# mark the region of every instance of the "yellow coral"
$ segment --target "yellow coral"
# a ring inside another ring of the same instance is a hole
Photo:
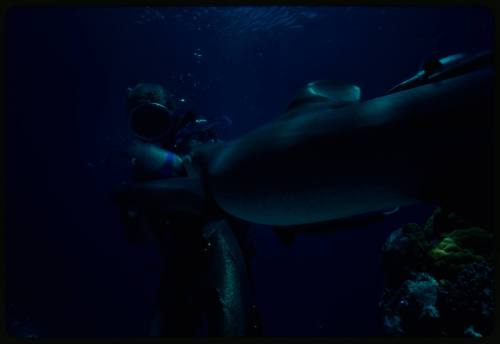
[[[466,257],[470,257],[474,260],[481,259],[481,256],[475,255],[470,249],[462,247],[457,244],[454,239],[449,237],[445,237],[438,245],[429,252],[430,256],[435,259],[458,259]]]
[[[475,227],[471,228],[456,230],[444,236],[441,242],[427,253],[430,258],[433,265],[440,270],[453,273],[463,268],[465,265],[488,258],[482,255],[489,251],[489,246],[491,245],[493,234],[481,228]]]

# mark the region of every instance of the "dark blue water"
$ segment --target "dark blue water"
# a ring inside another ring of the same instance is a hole
[[[14,332],[44,336],[147,336],[161,267],[153,242],[131,247],[122,236],[116,210],[110,200],[110,188],[129,177],[126,163],[110,157],[129,136],[125,106],[126,89],[140,82],[161,83],[175,95],[182,109],[193,109],[209,117],[229,116],[234,123],[224,136],[229,140],[275,119],[286,107],[299,87],[315,79],[340,79],[361,86],[364,99],[375,97],[415,73],[426,59],[459,52],[473,52],[492,48],[492,18],[488,11],[480,8],[355,8],[109,8],[91,9],[75,8],[19,8],[7,13],[5,146],[6,195],[5,258],[7,315],[16,322]],[[252,263],[257,301],[262,313],[265,335],[330,335],[353,336],[380,335],[382,330],[377,304],[383,288],[379,249],[390,232],[406,222],[423,222],[433,209],[427,205],[403,208],[385,222],[326,234],[299,234],[291,246],[282,245],[268,227],[256,226],[251,233],[258,249]]]

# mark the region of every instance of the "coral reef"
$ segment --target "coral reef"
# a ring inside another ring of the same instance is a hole
[[[396,230],[390,234],[382,248],[386,287],[379,304],[384,315],[383,324],[386,334],[393,336],[445,336],[482,337],[492,332],[494,307],[493,290],[493,270],[494,248],[493,233],[483,228],[472,226],[455,213],[437,208],[423,227],[412,223]]]

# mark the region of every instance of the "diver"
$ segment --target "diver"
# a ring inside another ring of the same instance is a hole
[[[200,334],[200,328],[206,328],[207,334],[217,336],[259,334],[260,325],[254,315],[257,307],[251,304],[251,295],[248,264],[244,254],[248,252],[245,242],[246,228],[245,224],[221,212],[212,204],[208,204],[201,215],[194,216],[181,208],[171,211],[165,211],[154,205],[150,207],[136,207],[126,192],[116,192],[115,200],[119,205],[126,238],[131,242],[140,243],[148,234],[153,236],[165,261],[166,268],[161,277],[157,303],[157,313],[153,321],[152,336],[195,336]],[[126,150],[132,164],[134,182],[159,180],[187,175],[186,161],[191,161],[193,147],[220,142],[218,131],[231,123],[228,118],[209,120],[189,111],[180,114],[173,99],[160,84],[139,84],[133,88],[128,88],[127,107],[130,117],[130,126],[136,138]],[[174,201],[182,203],[182,196]]]

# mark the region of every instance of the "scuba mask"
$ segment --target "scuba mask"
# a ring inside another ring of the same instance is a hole
[[[129,114],[129,124],[130,128],[137,138],[143,141],[154,143],[163,143],[173,131],[175,122],[173,114],[175,107],[175,102],[172,96],[159,84],[144,83],[140,83],[132,88],[128,88],[127,99],[127,107]]]
[[[174,121],[172,111],[162,104],[154,102],[145,102],[140,104],[131,110],[129,124],[132,131],[139,139],[150,142],[156,142],[164,139],[171,133]]]

